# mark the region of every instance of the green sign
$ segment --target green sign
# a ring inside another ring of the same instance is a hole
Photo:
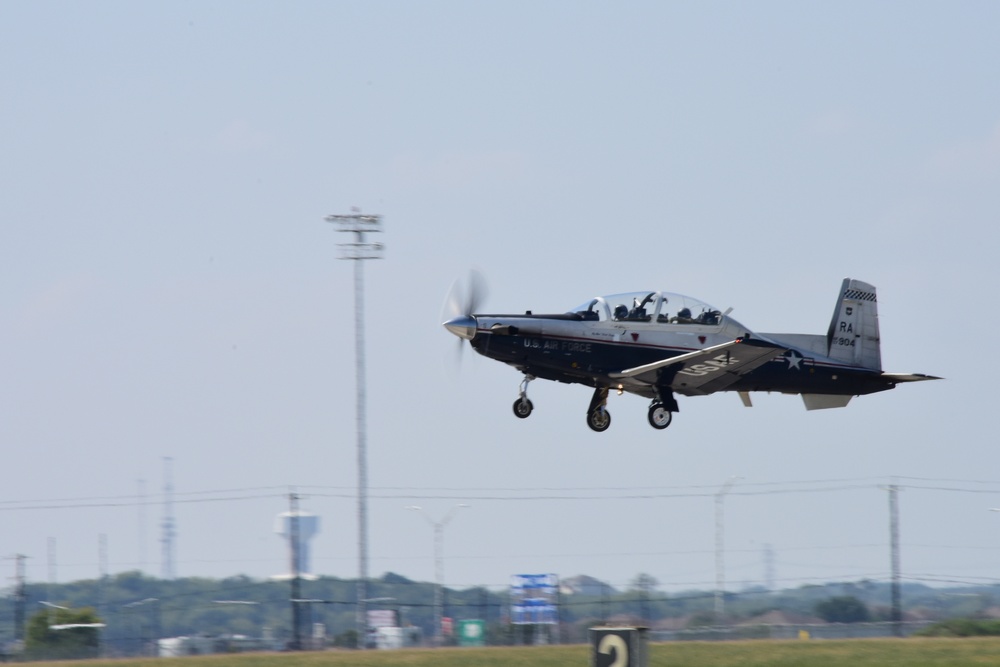
[[[473,620],[458,620],[457,627],[458,643],[462,646],[484,646],[486,637],[485,628],[485,622],[482,620],[475,619]]]

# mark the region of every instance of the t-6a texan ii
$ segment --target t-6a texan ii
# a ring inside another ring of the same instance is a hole
[[[725,313],[697,299],[665,291],[645,291],[596,297],[562,314],[484,314],[475,312],[480,290],[473,285],[463,304],[454,287],[449,299],[452,316],[443,325],[453,334],[468,341],[478,353],[516,368],[524,375],[513,411],[518,418],[528,418],[534,406],[527,396],[528,383],[537,378],[586,385],[595,389],[586,414],[587,426],[598,432],[608,429],[612,419],[606,407],[609,391],[632,393],[649,399],[648,420],[652,428],[665,429],[679,410],[677,396],[700,396],[722,391],[736,391],[746,406],[751,406],[750,392],[776,392],[801,395],[808,410],[846,406],[853,396],[888,390],[901,383],[940,379],[933,376],[910,373],[889,373],[882,371],[875,287],[859,280],[844,279],[828,331],[824,334],[755,333]]]

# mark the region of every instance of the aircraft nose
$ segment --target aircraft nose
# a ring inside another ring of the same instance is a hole
[[[475,335],[477,327],[477,322],[474,317],[467,315],[462,315],[444,322],[443,326],[453,334],[459,337],[470,341]]]

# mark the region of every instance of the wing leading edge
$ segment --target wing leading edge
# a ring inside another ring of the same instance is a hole
[[[755,339],[736,339],[729,342],[632,368],[609,374],[612,379],[625,379],[649,385],[662,385],[664,380],[669,378],[668,386],[675,392],[686,395],[705,395],[720,391],[734,384],[744,375],[784,353],[787,349],[768,342]]]

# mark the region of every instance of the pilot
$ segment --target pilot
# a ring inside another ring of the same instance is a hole
[[[678,323],[693,323],[693,320],[691,316],[691,312],[689,308],[686,307],[679,310],[677,316],[674,320]]]
[[[657,321],[661,323],[668,323],[671,321],[669,315],[667,311],[668,298],[664,296],[661,307],[662,310],[657,317]]]
[[[614,319],[617,321],[621,321],[627,319],[628,315],[628,308],[623,304],[619,304],[614,311]]]

